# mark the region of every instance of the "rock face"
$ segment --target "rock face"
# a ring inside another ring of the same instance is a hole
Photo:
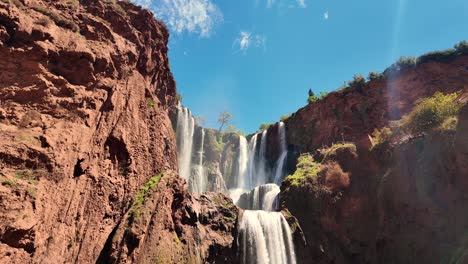
[[[355,88],[349,88],[329,94],[326,98],[316,103],[310,104],[300,109],[285,121],[287,136],[287,142],[295,149],[301,152],[310,152],[324,145],[330,145],[335,142],[342,141],[348,141],[355,142],[358,146],[370,147],[369,135],[377,128],[385,127],[392,120],[398,120],[412,108],[418,99],[431,96],[437,91],[447,93],[468,89],[468,56],[460,56],[443,62],[429,62],[420,64],[416,67],[392,74],[388,77],[368,82],[361,87]],[[273,148],[268,154],[274,158],[278,155]],[[269,140],[275,140],[272,136]]]
[[[466,263],[468,256],[467,232],[468,214],[465,209],[468,204],[466,173],[468,146],[467,127],[468,105],[459,114],[459,122],[456,131],[434,132],[400,143],[393,147],[387,145],[371,150],[344,146],[327,153],[318,153],[314,159],[322,163],[322,168],[315,179],[310,179],[301,184],[295,184],[289,179],[282,184],[282,208],[287,208],[297,219],[305,236],[306,243],[296,234],[296,244],[299,263],[308,263],[312,259],[316,263]]]
[[[177,171],[175,137],[168,113],[175,113],[176,91],[167,56],[168,31],[147,11],[124,1],[89,1],[16,0],[0,2],[0,117],[0,259],[8,263],[92,263],[97,261],[148,262],[161,250],[161,260],[189,260],[193,263],[220,260],[217,255],[230,256],[235,233],[236,210],[224,196],[211,195],[193,197],[185,192],[186,186],[172,171]],[[128,216],[141,204],[145,205],[142,220],[129,223]],[[155,175],[163,175],[155,186]]]

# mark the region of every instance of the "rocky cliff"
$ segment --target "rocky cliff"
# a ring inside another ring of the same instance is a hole
[[[448,93],[468,89],[468,55],[463,55],[440,61],[428,61],[411,68],[388,73],[380,78],[364,83],[356,87],[330,93],[324,98],[315,103],[310,104],[300,109],[284,122],[287,128],[287,141],[291,148],[300,152],[312,151],[323,146],[330,146],[333,142],[344,141],[354,142],[361,147],[370,147],[371,143],[368,136],[372,134],[374,129],[386,126],[390,121],[398,120],[412,109],[418,99],[429,97],[437,91]],[[277,150],[272,147],[269,152],[273,160],[278,155]],[[274,137],[270,137],[269,141],[276,142]]]
[[[158,263],[181,262],[199,263],[226,259],[234,254],[232,246],[235,234],[236,211],[231,202],[221,195],[209,194],[195,197],[187,193],[185,182],[177,177],[175,136],[169,117],[176,107],[176,89],[167,58],[168,31],[150,12],[123,1],[95,1],[87,0],[55,1],[1,0],[0,5],[0,197],[0,260],[6,263],[66,263],[121,262]]]

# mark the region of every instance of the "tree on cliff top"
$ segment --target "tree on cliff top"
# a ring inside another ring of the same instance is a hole
[[[220,127],[218,131],[221,132],[223,127],[231,122],[232,116],[229,112],[225,111],[223,112],[221,112],[218,118],[218,122],[220,125]]]

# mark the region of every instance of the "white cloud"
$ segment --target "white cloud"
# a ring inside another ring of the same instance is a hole
[[[267,8],[271,8],[276,5],[276,6],[281,7],[296,8],[294,7],[306,8],[306,4],[305,1],[307,0],[267,0],[266,3]]]
[[[216,25],[223,22],[223,15],[219,8],[209,0],[132,0],[137,4],[144,6],[152,10],[157,18],[162,19],[167,24],[171,31],[179,34],[186,32],[198,34],[202,37],[209,37],[212,33]]]
[[[305,0],[297,0],[297,2],[299,6],[299,7],[304,8],[306,7]]]
[[[327,20],[329,19],[329,14],[327,10],[324,14],[324,19]]]
[[[266,38],[264,35],[258,34],[253,34],[252,32],[246,31],[240,31],[238,36],[234,41],[232,46],[237,48],[236,49],[244,54],[246,54],[247,50],[251,47],[260,48],[266,49]]]

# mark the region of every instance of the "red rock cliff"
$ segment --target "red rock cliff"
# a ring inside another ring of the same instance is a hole
[[[186,192],[185,182],[177,178],[175,137],[168,114],[175,111],[176,91],[167,56],[168,30],[155,20],[152,13],[124,1],[103,1],[1,0],[0,5],[0,176],[0,262],[13,263],[41,262],[46,263],[141,262],[155,261],[156,256],[162,263],[188,261],[199,262],[218,259],[220,251],[225,257],[231,254],[236,215],[236,209],[228,210],[231,202],[223,197],[213,196],[193,197]]]

